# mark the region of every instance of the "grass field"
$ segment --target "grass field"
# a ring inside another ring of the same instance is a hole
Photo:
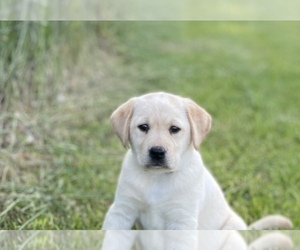
[[[33,78],[24,84],[54,79],[44,84],[54,97],[45,102],[45,95],[36,96],[35,103],[44,105],[30,105],[25,109],[15,104],[20,102],[19,97],[9,98],[15,91],[8,92],[5,98],[13,100],[1,115],[2,120],[9,124],[3,134],[0,156],[0,229],[100,229],[107,207],[112,203],[121,162],[125,151],[111,129],[109,119],[111,112],[130,97],[152,91],[165,91],[190,97],[203,106],[213,116],[213,128],[201,147],[202,158],[222,187],[230,204],[249,223],[269,213],[279,213],[290,217],[296,229],[300,229],[300,194],[299,149],[300,139],[299,100],[300,52],[300,22],[294,22],[104,22],[98,23],[72,23],[72,27],[50,33],[53,37],[48,45],[40,45],[40,49],[49,60],[41,61],[40,70],[32,69]],[[12,78],[6,84],[22,82],[22,76]],[[26,47],[19,47],[19,56],[27,53]],[[28,64],[16,64],[18,71]],[[62,42],[57,42],[60,36],[66,38]],[[1,65],[11,63],[9,58]],[[10,135],[9,139],[3,140],[5,135]],[[28,29],[37,28],[37,23]],[[3,114],[10,118],[5,120]],[[42,37],[36,36],[37,41]]]

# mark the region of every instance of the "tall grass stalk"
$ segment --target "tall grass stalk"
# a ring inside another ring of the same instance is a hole
[[[0,119],[0,147],[12,150],[22,136],[26,140],[32,140],[32,132],[28,131],[28,124],[23,123],[27,118],[29,113],[40,112],[51,105],[61,101],[64,89],[66,89],[66,82],[63,77],[63,73],[69,65],[76,63],[76,55],[80,49],[80,45],[86,37],[81,35],[85,25],[81,23],[51,22],[18,22],[10,21],[8,22],[0,22]]]

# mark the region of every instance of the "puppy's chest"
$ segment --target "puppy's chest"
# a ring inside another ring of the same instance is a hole
[[[172,196],[172,194],[171,190],[164,185],[156,184],[149,187],[148,190],[144,190],[146,191],[143,198],[146,204],[150,205],[148,206],[154,205],[158,205],[168,199]]]
[[[163,187],[163,185],[154,185],[143,192],[142,198],[139,204],[139,215],[138,222],[143,229],[153,229],[151,230],[160,229],[165,229],[166,221],[166,214],[168,213],[170,202],[172,199],[173,194],[170,190]]]

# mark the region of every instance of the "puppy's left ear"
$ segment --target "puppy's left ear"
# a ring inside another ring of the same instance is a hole
[[[189,99],[185,99],[186,103],[186,109],[191,128],[191,136],[194,147],[197,149],[200,145],[205,136],[207,135],[210,130],[211,126],[211,116],[202,108],[196,104],[196,103]]]
[[[133,113],[133,109],[135,101],[136,98],[132,98],[126,102],[116,109],[111,116],[111,120],[113,128],[117,135],[121,141],[124,147],[127,147],[129,143],[129,136],[130,124]]]

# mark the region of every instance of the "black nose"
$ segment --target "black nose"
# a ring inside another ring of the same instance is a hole
[[[155,146],[156,147],[152,147],[149,151],[149,154],[152,159],[156,160],[160,160],[164,158],[165,156],[166,151],[163,147]]]

